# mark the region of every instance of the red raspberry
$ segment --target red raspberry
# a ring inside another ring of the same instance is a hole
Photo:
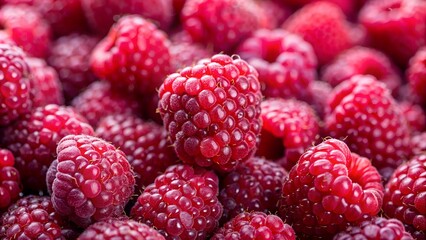
[[[281,190],[284,179],[287,175],[287,172],[279,165],[273,162],[261,158],[253,157],[247,161],[238,165],[236,169],[224,176],[220,193],[219,198],[223,206],[224,210],[221,220],[226,221],[245,211],[249,211],[276,212],[277,209],[276,204],[281,195]]]
[[[268,215],[262,212],[243,212],[235,217],[227,223],[215,233],[211,240],[220,240],[224,239],[228,240],[233,239],[268,239],[295,240],[296,238],[295,233],[291,226],[283,222],[278,216],[272,215]]]
[[[15,159],[13,155],[9,150],[0,148],[0,214],[12,203],[16,201],[19,197],[21,190],[21,185],[20,176],[18,170],[14,167]]]
[[[87,134],[94,135],[94,130],[88,125],[83,117],[78,114],[71,108],[52,104],[37,108],[18,121],[6,128],[3,139],[5,146],[12,151],[16,159],[16,168],[19,170],[25,190],[30,191],[44,191],[46,187],[45,179],[47,170],[52,161],[56,158],[56,147],[61,138],[69,134]]]
[[[423,110],[419,105],[408,102],[402,102],[398,104],[401,112],[402,116],[404,116],[409,126],[411,134],[413,135],[413,134],[421,132],[426,129],[426,114]]]
[[[330,96],[333,89],[327,82],[319,81],[314,81],[310,84],[310,88],[307,90],[310,91],[308,100],[306,100],[316,112],[320,119],[324,119],[325,111],[327,104],[328,97]]]
[[[30,83],[31,87],[31,98],[33,103],[33,107],[38,107],[43,106],[49,104],[55,104],[59,105],[63,104],[62,86],[58,78],[57,72],[51,67],[47,65],[43,59],[33,58],[27,58],[25,59],[31,71]]]
[[[32,56],[42,58],[46,57],[50,46],[50,26],[37,11],[37,10],[29,6],[23,5],[4,5],[0,10],[0,26],[8,32],[15,43],[19,46],[26,52]]]
[[[380,175],[368,159],[352,153],[344,142],[334,139],[330,139],[306,151],[289,173],[288,177],[284,181],[283,190],[283,196],[279,203],[280,211],[280,216],[291,224],[299,237],[309,239],[316,236],[331,237],[336,233],[345,229],[348,225],[359,221],[366,217],[377,215],[382,205],[383,191]]]
[[[170,52],[171,62],[173,67],[172,68],[176,70],[179,70],[185,67],[194,65],[195,64],[202,59],[211,57],[214,53],[205,48],[201,45],[196,43],[191,43],[183,42],[181,43],[173,43],[170,47]]]
[[[161,85],[166,75],[170,73],[171,67],[169,48],[170,43],[166,35],[155,27],[155,25],[139,16],[135,15],[130,15],[121,18],[111,29],[107,37],[102,40],[96,47],[91,56],[91,65],[92,69],[96,75],[109,81],[113,86],[130,91],[135,91],[142,93],[153,92]]]
[[[273,99],[269,99],[262,102],[261,107],[261,115],[263,122],[262,131],[260,135],[260,145],[256,154],[273,160],[280,160],[280,162],[286,169],[290,169],[296,163],[300,156],[304,153],[306,149],[312,146],[319,136],[319,121],[315,114],[313,109],[306,103],[295,100]]]
[[[4,126],[10,124],[10,123],[31,110],[32,104],[30,96],[30,82],[29,77],[30,71],[29,67],[24,59],[25,55],[21,49],[13,45],[5,44],[0,44],[0,62],[1,60],[0,71],[2,77],[0,80],[0,126]]]
[[[67,222],[56,213],[51,202],[50,197],[44,196],[27,196],[14,203],[0,219],[0,238],[3,239],[65,239],[65,234],[73,231],[73,229],[68,226]]]
[[[266,97],[277,97],[288,98],[307,99],[307,89],[312,81],[316,79],[316,74],[317,60],[310,44],[306,42],[298,36],[282,30],[270,30],[262,29],[255,32],[253,36],[244,41],[239,47],[237,52],[242,58],[247,60],[259,73],[259,81],[261,82],[262,92]]]
[[[348,227],[345,231],[341,232],[335,236],[334,236],[333,240],[355,240],[359,239],[370,240],[386,239],[403,240],[412,240],[413,238],[410,233],[406,232],[404,226],[399,220],[395,219],[388,219],[380,217],[375,217],[375,218],[361,222],[359,225],[353,226]]]
[[[100,34],[106,34],[117,18],[117,16],[132,14],[139,15],[153,22],[162,29],[167,30],[167,29],[171,23],[173,16],[172,0],[128,0],[124,1],[120,0],[83,0],[82,3],[85,14],[93,30]]]
[[[403,117],[397,104],[384,84],[378,81],[373,76],[365,76],[357,75],[346,81],[333,90],[332,94],[329,99],[325,123],[326,132],[332,137],[344,139],[353,152],[357,153],[370,159],[375,167],[378,168],[384,178],[388,179],[384,172],[388,172],[400,165],[402,161],[410,156],[410,149],[409,138],[410,132],[408,125]]]
[[[426,155],[424,152],[414,157],[409,161],[399,166],[395,171],[387,184],[386,183],[383,207],[384,213],[389,217],[400,219],[405,224],[411,225],[416,230],[426,232]]]
[[[154,182],[155,178],[166,170],[166,168],[178,162],[175,152],[168,139],[167,131],[161,126],[151,122],[146,122],[132,115],[112,115],[103,119],[96,130],[97,136],[110,142],[115,146],[120,148],[126,155],[135,173],[136,182],[138,186],[137,189],[142,189],[143,186],[146,186]]]
[[[344,52],[340,55],[328,66],[324,70],[322,77],[323,80],[328,82],[334,87],[356,75],[372,75],[378,80],[385,83],[388,88],[394,93],[397,93],[401,84],[401,80],[396,69],[386,55],[376,50],[364,47],[355,47]]]
[[[222,206],[217,198],[218,194],[218,178],[213,171],[208,171],[201,168],[194,168],[188,165],[173,165],[166,170],[165,173],[157,177],[154,183],[148,186],[138,198],[137,202],[131,211],[131,215],[135,220],[143,222],[155,228],[168,239],[204,239],[218,227],[219,221],[222,214]]]
[[[226,55],[218,54],[209,59],[201,61],[192,67],[188,67],[177,73],[169,75],[161,86],[159,92],[160,99],[159,104],[159,111],[173,143],[178,157],[186,163],[194,163],[202,167],[212,166],[221,170],[229,171],[235,168],[237,164],[250,158],[256,150],[256,139],[261,129],[260,109],[261,93],[256,70],[238,57],[232,58]]]
[[[299,35],[311,44],[317,56],[318,60],[321,65],[325,64],[331,61],[340,53],[346,49],[350,48],[355,42],[354,31],[346,20],[345,15],[337,5],[327,2],[322,1],[311,3],[306,5],[291,16],[284,24],[284,28],[289,31]]]
[[[90,85],[72,101],[71,105],[74,106],[75,110],[85,117],[92,126],[96,127],[101,119],[109,115],[120,114],[138,114],[141,108],[141,107],[137,99],[131,95],[126,95],[126,94],[115,90],[106,82],[98,82],[93,83]]]
[[[251,0],[187,0],[184,6],[181,14],[182,24],[184,28],[189,34],[195,42],[199,42],[207,45],[213,46],[215,52],[219,52],[223,51],[231,53],[236,46],[241,42],[251,35],[254,31],[261,27],[261,23],[258,14],[258,6]]]
[[[156,240],[166,240],[163,236],[154,229],[142,223],[137,222],[133,220],[122,220],[110,219],[112,220],[98,222],[91,225],[87,228],[84,231],[78,238],[80,240],[84,240],[101,239],[105,240],[122,239],[133,239]]]
[[[365,28],[372,45],[377,48],[388,54],[394,61],[400,65],[406,65],[410,57],[412,57],[418,49],[426,43],[426,2],[419,0],[387,0],[389,1],[374,0],[367,3],[361,10],[359,16],[359,21]]]
[[[415,135],[411,138],[413,153],[413,155],[421,154],[422,152],[426,152],[426,132],[423,132]]]
[[[90,64],[89,61],[91,52],[95,47],[98,41],[97,38],[85,35],[75,35],[65,36],[58,39],[53,43],[47,62],[57,71],[59,78],[63,86],[64,96],[67,102],[69,102],[91,83],[95,81],[96,79],[90,68]]]
[[[50,24],[53,30],[58,36],[61,35],[71,34],[73,32],[82,32],[88,29],[86,21],[81,4],[79,0],[12,0],[2,0],[7,4],[11,4],[15,5],[26,4],[34,7]]]
[[[421,48],[411,59],[406,73],[406,77],[408,81],[410,89],[414,95],[418,98],[419,102],[426,106],[426,48]]]
[[[135,181],[131,167],[122,151],[117,149],[112,145],[101,139],[92,136],[84,135],[69,135],[61,139],[58,144],[57,151],[57,162],[56,176],[53,181],[52,186],[52,200],[55,210],[60,214],[67,217],[76,224],[83,227],[87,227],[91,223],[112,217],[123,215],[125,205],[133,193]]]

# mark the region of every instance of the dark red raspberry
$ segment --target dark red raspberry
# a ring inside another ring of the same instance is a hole
[[[319,137],[319,121],[313,109],[306,103],[295,100],[273,99],[267,99],[261,103],[261,117],[263,121],[262,131],[260,135],[260,144],[256,155],[265,157],[272,160],[279,160],[282,165],[288,170],[294,165],[307,148],[311,147]]]
[[[137,202],[131,211],[131,215],[135,220],[143,222],[155,228],[168,239],[204,239],[218,227],[220,218],[222,214],[222,206],[217,198],[219,189],[218,182],[218,178],[213,171],[208,171],[201,168],[194,168],[188,165],[173,165],[166,170],[165,173],[157,177],[154,183],[148,186],[138,198]]]
[[[133,193],[135,181],[131,167],[124,153],[105,141],[96,137],[85,135],[69,135],[61,139],[58,144],[57,151],[57,164],[56,175],[52,185],[52,200],[55,210],[60,214],[67,217],[76,224],[83,227],[87,227],[91,223],[112,217],[123,215],[125,205]]]
[[[251,0],[187,0],[184,6],[181,14],[182,24],[184,28],[189,34],[195,42],[199,42],[213,47],[216,52],[224,51],[230,53],[237,47],[239,43],[247,38],[256,30],[262,26],[258,14],[258,6]]]
[[[133,92],[145,93],[155,91],[161,84],[166,76],[171,70],[171,66],[169,49],[170,43],[165,33],[157,29],[154,24],[137,15],[129,15],[121,18],[111,29],[108,35],[96,47],[91,56],[91,65],[92,69],[96,75],[109,81],[113,86]]]
[[[138,114],[141,109],[141,107],[137,99],[131,95],[120,92],[113,89],[108,82],[97,81],[91,84],[79,95],[73,99],[71,105],[74,106],[75,110],[85,117],[91,125],[95,128],[103,117],[116,114]]]
[[[17,200],[21,191],[22,186],[21,185],[20,176],[18,170],[14,167],[15,159],[13,155],[9,150],[0,148],[0,214],[9,207],[9,205]]]
[[[334,236],[333,240],[359,240],[357,239],[372,240],[388,239],[399,240],[412,240],[413,238],[410,233],[406,232],[404,226],[399,220],[395,219],[388,219],[380,217],[376,217],[370,220],[366,220],[355,226],[350,226],[344,231]]]
[[[404,224],[411,225],[416,230],[426,232],[426,154],[423,152],[397,168],[387,184],[385,188],[385,193],[383,207],[384,213],[389,217],[400,219]]]
[[[24,59],[25,55],[21,49],[13,45],[5,44],[0,44],[0,72],[3,76],[0,80],[0,126],[4,126],[10,124],[10,123],[31,110],[32,104],[30,96],[30,82],[29,78],[30,70],[28,65]]]
[[[26,4],[34,7],[47,21],[51,25],[52,29],[58,36],[63,35],[70,34],[74,32],[81,32],[86,31],[88,27],[81,4],[79,0],[13,0],[3,0],[4,3],[18,5],[22,4]]]
[[[146,122],[132,115],[113,115],[105,118],[101,121],[96,131],[97,136],[110,142],[124,152],[134,171],[137,185],[137,189],[141,189],[146,186],[154,182],[155,178],[166,170],[166,168],[178,162],[175,152],[168,139],[167,131],[163,127],[152,122]]]
[[[46,190],[46,172],[50,164],[56,157],[56,147],[61,138],[69,134],[86,134],[93,135],[94,131],[82,116],[76,113],[72,108],[51,104],[43,107],[36,108],[30,113],[5,129],[4,135],[2,140],[6,147],[12,151],[16,159],[16,167],[20,173],[24,187],[24,190],[37,192]]]
[[[331,61],[340,53],[346,49],[350,48],[355,42],[356,37],[353,36],[355,32],[346,20],[346,17],[339,7],[333,3],[321,1],[312,3],[306,5],[291,16],[284,24],[284,28],[289,31],[299,35],[312,45],[317,56],[318,60],[321,65],[325,64]]]
[[[281,190],[284,179],[287,175],[287,173],[279,164],[257,157],[253,157],[247,161],[238,165],[236,169],[224,176],[223,181],[221,184],[222,187],[219,195],[219,199],[223,206],[224,210],[221,221],[227,221],[239,214],[246,211],[276,212],[277,208],[276,204],[281,196]]]
[[[39,13],[37,10],[32,7],[24,5],[4,5],[0,10],[0,26],[8,32],[15,43],[31,56],[42,58],[46,57],[50,46],[50,26]]]
[[[426,106],[426,48],[422,48],[410,59],[409,66],[406,73],[406,77],[408,81],[410,89],[420,103]]]
[[[33,58],[27,58],[25,59],[31,71],[30,83],[31,87],[31,96],[33,107],[38,107],[43,106],[49,104],[55,104],[59,105],[63,104],[62,86],[58,78],[57,72],[51,67],[47,65],[43,59]]]
[[[325,111],[327,104],[328,97],[330,96],[333,89],[327,82],[319,81],[314,81],[310,84],[310,88],[307,90],[310,91],[308,100],[306,100],[316,112],[320,119],[324,119]]]
[[[298,36],[282,30],[272,30],[262,29],[255,32],[253,36],[244,41],[238,48],[238,54],[250,64],[258,71],[263,93],[266,97],[274,97],[289,98],[306,99],[310,83],[315,80],[316,74],[317,60],[311,45]]]
[[[78,35],[74,34],[74,35],[65,36],[58,39],[53,43],[47,62],[57,71],[59,78],[63,86],[64,96],[66,101],[69,102],[91,83],[95,81],[96,79],[90,68],[89,60],[92,51],[95,47],[98,41],[97,38],[85,35]]]
[[[319,236],[324,237],[330,237],[346,228],[350,224],[355,223],[366,217],[377,215],[382,205],[383,193],[383,188],[380,175],[367,158],[361,157],[351,152],[344,142],[334,139],[330,139],[306,151],[290,172],[283,185],[283,196],[279,203],[280,209],[280,216],[292,225],[299,237],[307,239],[311,239]]]
[[[246,239],[257,239],[270,240],[274,239],[287,240],[295,240],[296,236],[294,231],[291,226],[285,223],[277,216],[273,215],[269,215],[262,212],[243,212],[232,219],[216,232],[214,236],[210,240],[217,240]]]
[[[122,239],[132,239],[155,240],[166,240],[163,236],[154,229],[142,223],[137,222],[133,220],[122,220],[110,219],[112,220],[98,222],[91,225],[79,236],[78,240],[84,240],[101,239],[105,240]]]
[[[173,43],[170,47],[170,54],[172,66],[173,69],[178,70],[188,66],[192,66],[202,59],[211,57],[213,54],[213,52],[205,48],[201,45],[196,43],[191,43],[183,42],[181,43]]]
[[[322,76],[323,80],[328,82],[334,87],[356,75],[372,75],[378,80],[385,83],[388,88],[394,93],[397,93],[401,84],[401,80],[396,69],[386,55],[376,50],[364,47],[355,47],[344,52],[340,55],[328,66],[325,69]]]
[[[365,28],[372,45],[388,54],[395,62],[401,65],[406,65],[409,60],[421,46],[425,45],[426,41],[426,2],[419,0],[387,0],[389,1],[374,0],[367,3],[361,10],[359,16],[359,21]]]
[[[421,154],[422,152],[426,152],[426,132],[421,132],[423,133],[415,134],[416,135],[412,136],[411,141],[413,151],[413,155]]]
[[[85,14],[93,30],[102,35],[107,33],[110,28],[119,16],[131,14],[139,15],[153,22],[163,30],[167,30],[171,23],[173,16],[173,11],[172,0],[128,0],[124,1],[118,0],[83,0],[82,3]]]
[[[205,167],[212,166],[220,170],[229,171],[235,168],[237,164],[250,158],[256,150],[257,137],[261,129],[260,108],[261,95],[260,86],[255,69],[237,56],[233,58],[226,55],[217,54],[210,59],[206,59],[191,67],[185,68],[180,72],[169,75],[161,86],[159,92],[160,99],[159,104],[159,111],[173,143],[178,157],[185,162]]]
[[[398,104],[401,112],[402,116],[404,116],[408,124],[412,135],[423,131],[426,130],[426,114],[423,110],[419,105],[408,102],[402,102]]]
[[[370,159],[375,167],[379,169],[385,179],[389,177],[384,173],[388,173],[393,169],[400,165],[404,159],[408,158],[410,154],[410,147],[409,140],[410,130],[397,104],[391,95],[389,90],[384,83],[379,82],[373,76],[367,76],[357,75],[346,81],[334,89],[329,99],[325,123],[326,133],[332,137],[344,139],[352,151],[357,153]]]
[[[65,239],[65,234],[73,231],[69,224],[54,211],[50,197],[44,196],[32,196],[30,195],[18,200],[17,202],[10,206],[8,210],[0,219],[0,238],[3,239]]]

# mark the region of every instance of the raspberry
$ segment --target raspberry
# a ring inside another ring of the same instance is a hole
[[[96,47],[91,56],[91,65],[92,69],[96,75],[109,81],[113,86],[130,91],[135,91],[141,93],[153,92],[161,85],[166,75],[170,73],[171,67],[169,48],[170,43],[165,34],[156,28],[154,24],[136,15],[130,15],[121,18],[111,29],[107,37],[102,40]]]
[[[5,3],[14,5],[25,4],[32,6],[44,17],[51,26],[53,31],[59,36],[64,35],[70,34],[73,32],[82,32],[87,30],[88,28],[81,4],[79,0],[14,0],[4,0]]]
[[[370,159],[375,167],[379,169],[385,179],[388,177],[384,173],[399,166],[403,160],[410,156],[410,152],[409,135],[410,131],[406,122],[400,111],[399,107],[384,84],[378,81],[373,76],[365,76],[357,75],[346,81],[334,89],[329,99],[325,123],[326,132],[332,137],[344,139],[353,152],[357,153]]]
[[[20,199],[10,207],[6,213],[0,218],[0,239],[65,239],[65,234],[73,231],[65,220],[60,217],[54,210],[50,197],[44,196],[34,196],[30,195]]]
[[[418,98],[419,102],[426,106],[426,48],[421,48],[411,59],[406,73],[406,77],[408,81],[410,89],[417,98]]]
[[[291,170],[283,185],[283,196],[279,203],[280,211],[280,216],[291,224],[299,237],[306,236],[307,240],[316,236],[331,237],[336,233],[342,231],[350,224],[355,223],[367,217],[377,215],[382,205],[383,191],[380,175],[368,159],[357,155],[351,152],[344,142],[336,139],[330,139],[306,151]]]
[[[20,176],[18,170],[14,167],[15,159],[13,155],[9,150],[0,148],[0,214],[12,203],[19,198],[19,194],[21,191],[21,185]]]
[[[33,58],[27,58],[25,59],[31,71],[30,86],[31,84],[31,98],[33,103],[33,107],[38,107],[50,104],[56,104],[61,105],[63,102],[62,87],[59,81],[57,73],[53,68],[47,65],[43,59]]]
[[[286,0],[285,2],[290,5],[293,6],[299,7],[305,5],[309,3],[320,1],[329,2],[335,4],[339,7],[340,7],[343,12],[349,17],[350,17],[356,13],[358,5],[362,5],[362,2],[368,0]]]
[[[296,163],[300,156],[304,153],[306,149],[312,146],[319,136],[319,121],[315,114],[313,109],[306,103],[295,100],[273,99],[267,99],[261,103],[261,115],[263,122],[262,131],[260,137],[260,145],[256,154],[273,160],[279,160],[285,169],[290,169]]]
[[[30,72],[29,67],[24,59],[25,55],[21,49],[13,45],[5,44],[0,44],[0,59],[1,63],[0,68],[0,72],[2,76],[0,80],[0,126],[4,126],[10,124],[10,123],[31,110],[32,104],[30,96],[30,83],[29,76]]]
[[[62,37],[53,42],[50,54],[47,60],[49,64],[57,71],[60,80],[63,86],[64,96],[66,101],[69,102],[91,83],[95,81],[96,79],[90,68],[90,64],[89,61],[91,52],[95,47],[99,39],[90,36],[73,34],[73,35]]]
[[[92,126],[96,127],[101,119],[109,115],[120,114],[138,114],[141,108],[141,107],[137,99],[132,96],[115,90],[106,82],[98,82],[93,83],[90,85],[72,101],[71,105],[74,106],[75,110],[85,117]]]
[[[325,69],[322,76],[323,80],[328,82],[334,87],[356,75],[372,75],[378,80],[385,83],[388,88],[394,93],[397,93],[401,84],[401,80],[396,70],[396,69],[386,55],[376,50],[364,47],[355,47],[344,52],[340,55],[328,66]]]
[[[423,133],[416,134],[411,138],[413,153],[415,155],[423,153],[421,152],[426,152],[426,132],[421,132]]]
[[[170,52],[171,62],[174,69],[179,70],[185,67],[194,65],[201,59],[212,57],[213,53],[199,44],[195,43],[189,43],[183,42],[181,43],[175,43],[170,46]]]
[[[46,57],[50,44],[50,26],[34,8],[24,5],[4,5],[0,10],[0,26],[8,32],[15,43],[19,46],[26,52],[32,56],[42,58]]]
[[[131,215],[135,220],[143,222],[150,226],[154,227],[168,239],[204,239],[218,227],[219,221],[222,214],[222,206],[217,198],[218,194],[218,178],[213,172],[200,168],[194,168],[188,165],[173,165],[166,170],[165,173],[157,177],[154,183],[148,186],[138,198],[137,202],[131,211]]]
[[[310,84],[316,77],[317,60],[310,44],[306,42],[298,36],[282,30],[270,30],[262,29],[255,32],[253,36],[244,41],[239,47],[237,52],[242,58],[247,60],[259,73],[259,78],[262,88],[262,93],[267,97],[295,98],[300,99],[307,99],[306,90]]]
[[[86,16],[93,30],[100,34],[106,34],[118,16],[131,14],[140,15],[153,22],[162,29],[166,30],[171,23],[173,15],[172,0],[129,0],[125,1],[117,0],[85,0],[81,2]]]
[[[263,19],[262,17],[261,24],[262,28],[272,29],[276,29],[277,28],[290,16],[292,12],[290,8],[283,4],[278,1],[270,0],[265,0],[261,1],[255,1],[258,6],[261,12],[261,15],[263,11]]]
[[[219,196],[219,200],[223,205],[224,211],[221,221],[227,221],[242,212],[247,211],[277,212],[276,204],[280,197],[283,181],[287,173],[282,167],[275,163],[261,158],[253,157],[247,161],[238,165],[236,169],[224,176]]]
[[[333,88],[326,82],[320,81],[314,81],[310,84],[310,88],[307,90],[311,92],[308,94],[310,97],[307,101],[315,111],[320,118],[320,119],[324,119],[325,111],[327,104],[327,100],[331,93]]]
[[[359,21],[365,28],[372,45],[377,48],[388,54],[394,61],[400,65],[406,65],[410,57],[414,55],[417,50],[426,43],[426,2],[419,0],[394,0],[384,1],[377,0],[373,1],[369,1],[361,10],[359,14]]]
[[[133,193],[135,180],[134,181],[133,173],[124,153],[105,141],[95,137],[84,135],[69,135],[61,139],[58,144],[57,151],[57,162],[56,176],[53,181],[52,186],[52,200],[55,210],[60,214],[67,217],[76,224],[83,227],[87,227],[91,223],[112,217],[123,215],[125,205]]]
[[[363,221],[358,225],[349,227],[344,231],[334,236],[333,240],[354,240],[359,239],[372,240],[383,239],[406,240],[411,240],[413,239],[409,233],[405,231],[403,224],[397,219],[388,219],[380,217],[377,217],[370,220]]]
[[[166,168],[178,162],[178,159],[175,154],[173,147],[170,146],[166,130],[161,126],[151,122],[146,122],[134,116],[124,115],[113,115],[103,119],[96,130],[97,136],[110,142],[115,146],[119,147],[127,156],[127,158],[135,173],[136,182],[138,186],[137,189],[142,189],[143,186],[146,186],[154,182],[155,178],[166,170]]]
[[[409,161],[401,165],[397,168],[387,184],[386,183],[383,207],[384,213],[389,217],[400,219],[405,224],[412,226],[416,230],[426,232],[426,154],[422,153],[414,157]]]
[[[181,14],[182,24],[184,28],[189,34],[195,42],[199,42],[213,47],[215,52],[219,52],[223,51],[231,53],[236,46],[241,42],[251,35],[254,31],[260,28],[260,19],[258,16],[258,6],[251,0],[187,0],[184,6]]]
[[[19,170],[24,187],[24,190],[32,192],[44,191],[46,187],[45,179],[47,170],[52,161],[56,158],[56,147],[61,138],[69,134],[94,134],[94,130],[87,124],[85,119],[74,111],[72,108],[51,104],[43,107],[36,108],[30,113],[5,129],[4,135],[2,140],[6,147],[12,151],[16,159],[16,168]]]
[[[413,135],[413,134],[421,132],[426,129],[426,114],[423,110],[419,105],[408,102],[402,102],[398,104],[401,112],[402,116],[404,116],[409,126],[411,134]]]
[[[169,75],[161,86],[159,92],[160,99],[159,104],[159,111],[173,143],[178,157],[185,163],[194,163],[203,167],[212,166],[221,170],[229,171],[235,168],[237,164],[250,158],[256,150],[256,139],[261,129],[260,109],[261,93],[256,70],[238,57],[232,58],[226,55],[218,54],[209,59],[205,59],[192,67],[185,68],[179,72]]]
[[[163,236],[154,229],[149,227],[142,223],[137,222],[133,220],[122,220],[110,219],[112,220],[98,222],[91,225],[80,235],[78,239],[82,240],[99,239],[109,240],[116,239],[133,239],[156,240],[166,240]]]
[[[243,212],[235,217],[227,223],[215,233],[211,240],[234,239],[271,239],[294,240],[296,239],[295,233],[291,226],[285,223],[277,216],[273,215],[269,215],[262,212]]]
[[[350,48],[355,42],[353,34],[355,34],[353,29],[346,20],[344,14],[338,6],[332,3],[321,1],[323,2],[315,2],[306,5],[291,16],[284,24],[285,29],[302,37],[311,44],[321,65],[325,64],[331,61],[340,53],[346,49]]]

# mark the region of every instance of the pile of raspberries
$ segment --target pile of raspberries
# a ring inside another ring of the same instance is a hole
[[[239,240],[426,240],[426,0],[0,0],[0,239],[15,240],[121,240]]]

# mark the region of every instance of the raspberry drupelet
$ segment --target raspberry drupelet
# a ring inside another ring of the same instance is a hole
[[[123,17],[113,26],[108,34],[93,50],[90,62],[93,72],[100,78],[104,78],[108,81],[115,87],[131,92],[136,92],[142,94],[153,92],[160,86],[167,74],[171,73],[170,51],[169,53],[170,42],[165,33],[158,29],[154,24],[138,15],[128,15]]]
[[[14,45],[6,44],[1,43],[0,46],[0,62],[1,60],[0,72],[3,76],[0,80],[0,126],[6,126],[19,117],[31,111],[32,106],[31,95],[30,73],[30,69],[25,59],[25,53],[18,47]]]
[[[282,198],[279,202],[280,216],[292,225],[298,236],[302,239],[311,239],[317,237],[331,237],[335,234],[346,229],[348,225],[361,221],[365,218],[377,215],[381,208],[384,193],[380,175],[368,159],[352,153],[344,142],[336,139],[330,139],[306,151],[292,169],[284,182],[282,190],[283,194]]]
[[[291,226],[285,223],[277,216],[260,212],[243,212],[233,218],[228,222],[214,234],[211,240],[220,240],[224,239],[228,240],[235,239],[254,239],[271,240],[275,239],[286,240],[296,240],[296,236],[294,231]]]
[[[51,195],[54,208],[60,214],[67,217],[77,225],[82,227],[86,227],[92,223],[112,217],[119,217],[124,215],[124,207],[133,193],[135,181],[131,167],[124,153],[105,141],[96,137],[85,135],[67,135],[58,143],[57,152],[57,161],[56,170],[49,171],[55,174],[51,187]],[[47,179],[51,181],[52,177],[48,176]]]
[[[13,155],[9,150],[0,148],[0,214],[9,207],[9,205],[17,200],[22,189],[20,178],[20,175],[17,169],[14,167],[15,159]]]
[[[154,227],[168,239],[206,239],[219,225],[219,220],[222,214],[222,206],[218,199],[219,187],[218,178],[213,171],[209,171],[202,168],[179,164],[170,167],[161,175],[156,178],[154,183],[148,186],[138,198],[136,203],[131,211],[131,217],[136,220],[143,222],[150,226]]]
[[[191,67],[187,67],[177,73],[169,75],[161,86],[159,92],[160,99],[159,104],[159,110],[178,157],[184,162],[205,167],[211,166],[224,171],[229,171],[235,168],[238,163],[243,162],[250,158],[256,150],[257,137],[261,129],[260,108],[260,102],[262,97],[256,70],[237,56],[232,57],[218,53],[210,59],[206,59]]]

